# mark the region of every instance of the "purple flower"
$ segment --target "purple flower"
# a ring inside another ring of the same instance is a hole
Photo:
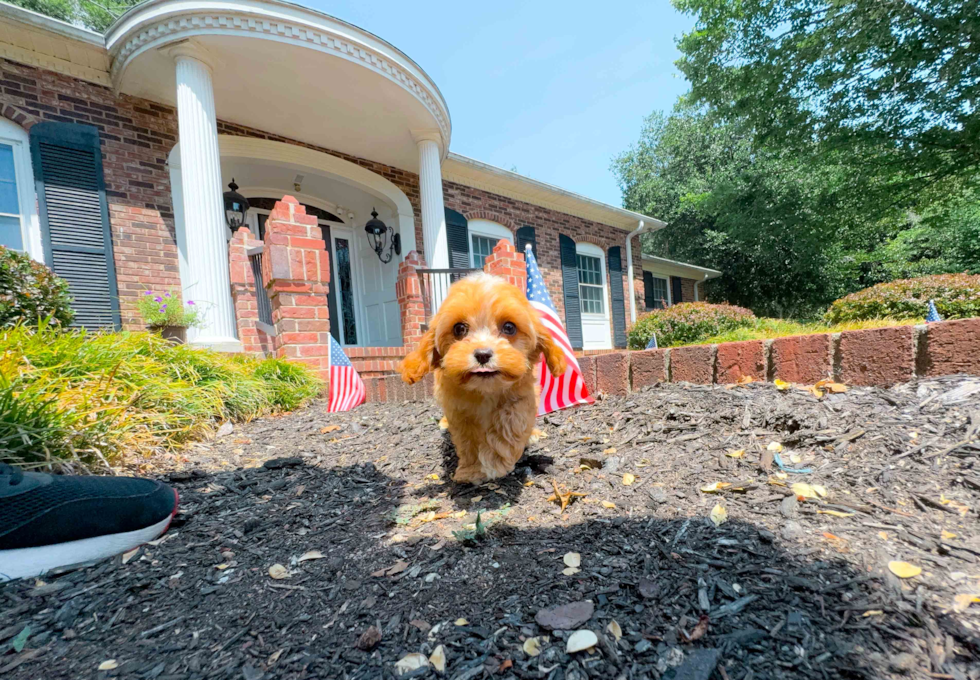
[[[160,307],[159,311],[162,312],[163,312],[166,310],[167,306],[168,305],[164,304]]]
[[[186,304],[191,306],[195,305],[194,301],[190,300],[188,300]]]
[[[162,302],[163,300],[163,298],[159,296],[157,296],[152,299],[157,302]]]
[[[165,297],[170,298],[171,296],[171,295],[168,291],[166,294],[165,292]]]
[[[148,296],[153,294],[152,291],[148,290],[144,292],[144,296]]]

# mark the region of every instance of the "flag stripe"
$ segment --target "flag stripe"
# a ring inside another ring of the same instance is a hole
[[[347,411],[364,402],[366,394],[366,390],[363,382],[351,363],[333,337],[329,335],[329,357],[330,361],[329,380],[328,412],[334,412]]]

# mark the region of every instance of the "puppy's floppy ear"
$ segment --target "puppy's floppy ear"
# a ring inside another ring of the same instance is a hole
[[[431,324],[429,330],[423,335],[417,348],[406,356],[400,366],[400,370],[403,381],[409,384],[414,384],[440,364],[441,358],[435,345],[435,328]]]
[[[534,322],[537,339],[535,350],[543,355],[549,370],[553,376],[557,377],[563,374],[568,366],[562,349],[555,343],[546,327],[543,325],[535,310],[535,318]]]

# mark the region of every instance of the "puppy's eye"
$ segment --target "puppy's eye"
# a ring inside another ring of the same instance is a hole
[[[465,337],[468,331],[468,326],[464,323],[456,323],[453,328],[454,336],[458,339]]]
[[[514,336],[517,332],[517,328],[515,324],[511,322],[505,322],[501,328],[502,333],[507,336]]]

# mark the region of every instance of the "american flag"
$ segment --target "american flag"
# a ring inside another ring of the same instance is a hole
[[[929,323],[942,321],[942,319],[938,312],[934,303],[931,299],[928,303],[928,310],[926,318],[926,322]]]
[[[365,385],[340,346],[332,336],[328,336],[330,349],[329,388],[328,412],[348,411],[365,401]]]
[[[525,249],[527,272],[527,296],[530,303],[538,312],[553,340],[563,351],[567,364],[567,369],[563,375],[555,377],[549,372],[543,357],[539,365],[540,376],[539,383],[541,389],[538,416],[579,404],[589,404],[595,402],[586,387],[582,373],[563,325],[552,302],[532,251],[532,247],[529,243]]]

